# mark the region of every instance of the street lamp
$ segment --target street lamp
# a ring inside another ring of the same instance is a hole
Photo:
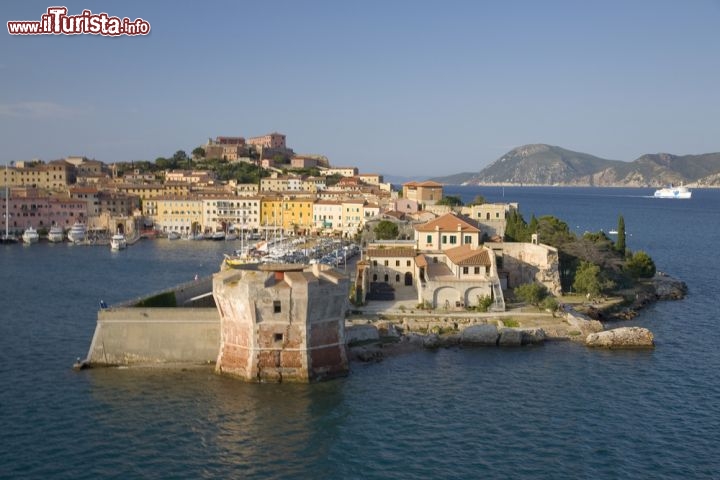
[[[348,248],[347,246],[343,246],[344,258],[344,272],[347,272],[347,252]]]

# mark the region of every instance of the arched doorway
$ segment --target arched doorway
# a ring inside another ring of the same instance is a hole
[[[115,232],[121,234],[125,234],[125,227],[123,223],[118,223],[116,226]]]
[[[406,272],[404,276],[404,282],[405,286],[412,286],[413,284],[412,273],[408,272]]]

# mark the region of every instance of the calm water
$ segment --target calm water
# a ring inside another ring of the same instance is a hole
[[[720,268],[716,250],[720,221],[720,191],[695,191],[691,201],[648,200],[649,190],[610,189],[504,188],[484,188],[458,187],[450,190],[470,200],[479,192],[490,201],[519,201],[524,216],[556,214],[578,231],[615,228],[618,214],[625,216],[629,248],[649,250],[659,268],[686,280],[691,292],[685,301],[657,304],[628,325],[643,325],[654,331],[658,347],[653,351],[592,351],[571,343],[551,343],[539,348],[442,350],[405,355],[371,365],[354,365],[348,378],[318,385],[249,385],[216,376],[209,370],[174,371],[103,369],[75,372],[69,368],[77,356],[85,356],[93,333],[99,299],[112,303],[215,272],[227,246],[222,242],[147,241],[115,254],[107,248],[60,245],[0,246],[0,281],[4,292],[0,317],[0,478],[536,478],[540,479],[713,478],[720,476],[720,412],[720,362],[716,299],[720,297],[716,273]]]

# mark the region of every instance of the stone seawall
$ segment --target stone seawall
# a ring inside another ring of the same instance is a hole
[[[217,358],[220,342],[220,318],[216,308],[112,308],[99,311],[95,332],[87,357],[87,363],[91,366],[166,364],[214,364]]]

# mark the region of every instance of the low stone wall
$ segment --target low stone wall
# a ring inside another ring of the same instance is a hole
[[[91,366],[130,365],[183,363],[190,364],[205,364],[216,363],[220,342],[220,319],[216,308],[112,308],[99,311],[96,328],[87,358],[87,363]]]

